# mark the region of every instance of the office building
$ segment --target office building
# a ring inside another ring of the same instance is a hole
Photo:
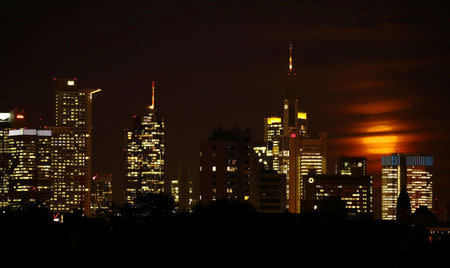
[[[251,177],[250,188],[250,204],[260,213],[283,213],[286,209],[286,174],[280,174],[273,170],[265,170],[262,168],[254,170],[252,167],[253,173]]]
[[[91,213],[94,215],[106,215],[112,212],[112,173],[102,172],[94,175],[91,181]]]
[[[35,202],[45,205],[49,204],[51,193],[51,130],[20,129],[9,130],[9,152],[11,159],[11,164],[8,168],[8,186],[7,201],[9,206],[15,207],[19,207],[24,204]]]
[[[75,211],[82,210],[84,214],[89,215],[91,206],[90,201],[90,178],[83,172],[85,165],[85,160],[78,150],[79,146],[79,139],[76,138],[71,127],[47,127],[52,131],[51,144],[52,174],[52,196],[50,206],[50,210],[57,214],[70,213]]]
[[[92,177],[92,104],[94,94],[100,92],[100,89],[78,89],[78,82],[76,78],[61,78],[53,77],[54,91],[55,113],[55,127],[50,128],[55,134],[52,138],[52,168],[54,169],[53,188],[53,195],[51,205],[51,210],[56,213],[61,213],[72,212],[75,210],[82,210],[84,215],[90,215],[90,180]]]
[[[282,156],[281,151],[281,145],[283,134],[283,128],[282,121],[281,117],[274,116],[264,118],[264,141],[266,149],[265,154],[267,157],[267,169],[271,170],[280,171],[281,169],[281,160]]]
[[[367,161],[366,158],[362,157],[341,157],[336,164],[336,174],[339,175],[365,176],[366,176],[367,165]]]
[[[215,130],[208,140],[201,143],[200,160],[200,203],[206,205],[217,200],[223,200],[246,201],[249,199],[250,170],[250,155],[251,151],[250,144],[250,135],[249,130],[242,130],[235,128],[231,130],[225,130],[219,129]]]
[[[433,192],[432,187],[433,165],[433,157],[428,155],[420,154],[400,154],[396,153],[389,156],[381,156],[382,174],[382,219],[387,220],[396,220],[396,210],[397,200],[400,194],[401,189],[405,187],[409,196],[412,214],[421,206],[426,206],[431,210],[433,207]]]
[[[55,126],[60,127],[70,127],[77,150],[76,156],[76,164],[73,171],[74,175],[79,176],[92,177],[92,160],[92,103],[94,94],[101,91],[100,89],[78,89],[77,85],[78,81],[74,78],[54,78],[55,106]]]
[[[367,176],[332,175],[311,175],[311,176],[302,176],[303,183],[302,192],[302,212],[306,212],[320,209],[321,202],[324,201],[336,199],[343,201],[348,212],[358,214],[372,214],[372,181],[371,177]]]
[[[289,175],[287,191],[287,196],[290,213],[300,213],[301,209],[303,178],[308,176],[326,174],[327,166],[327,134],[322,131],[320,138],[308,139],[303,138],[294,132],[290,134],[289,157]]]
[[[0,113],[0,176],[0,207],[5,207],[9,205],[8,198],[10,176],[13,171],[13,167],[16,162],[13,163],[12,152],[12,141],[9,137],[9,131],[13,129],[23,128],[25,125],[25,114],[23,110],[16,109],[9,112]]]
[[[133,204],[134,200],[139,193],[159,193],[167,191],[167,187],[168,183],[165,179],[165,127],[163,117],[160,115],[155,106],[155,84],[153,81],[152,86],[152,104],[146,107],[146,113],[140,116],[133,116],[134,124],[132,128],[126,132],[126,157],[125,164],[126,182],[125,186],[126,190],[126,203]]]

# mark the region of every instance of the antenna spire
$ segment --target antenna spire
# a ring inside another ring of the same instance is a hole
[[[155,108],[155,81],[152,81],[152,103],[150,107],[151,110],[154,110]]]
[[[290,43],[289,46],[289,75],[292,74],[296,75],[295,74],[293,70],[293,43]]]

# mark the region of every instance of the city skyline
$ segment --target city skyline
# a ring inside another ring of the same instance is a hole
[[[52,95],[48,80],[55,74],[75,74],[83,88],[101,87],[103,91],[94,108],[94,172],[105,171],[113,173],[114,187],[124,178],[122,166],[123,130],[130,127],[129,122],[131,117],[140,113],[150,97],[152,80],[160,81],[158,103],[167,123],[167,162],[169,179],[177,176],[176,165],[198,166],[199,143],[220,123],[227,127],[250,127],[253,141],[263,141],[263,118],[273,114],[281,115],[280,103],[284,93],[287,68],[287,43],[295,43],[295,64],[299,83],[297,93],[312,119],[311,126],[312,132],[327,131],[330,138],[329,157],[335,159],[343,155],[368,157],[368,175],[381,177],[380,155],[398,152],[415,152],[434,153],[439,174],[438,193],[448,199],[449,158],[446,153],[449,143],[449,114],[441,113],[448,86],[448,51],[438,44],[446,38],[438,35],[447,28],[438,26],[439,16],[428,22],[424,22],[438,11],[428,10],[416,20],[420,27],[411,22],[413,15],[402,14],[401,18],[394,19],[394,11],[378,7],[384,14],[383,19],[363,8],[359,8],[367,16],[361,22],[357,16],[348,21],[331,9],[320,10],[333,14],[331,21],[317,23],[310,17],[281,22],[267,34],[258,31],[247,37],[252,25],[251,17],[246,17],[243,11],[237,11],[237,20],[248,27],[240,30],[233,24],[222,27],[218,18],[212,22],[217,31],[204,28],[191,32],[194,38],[175,41],[164,30],[180,31],[191,28],[181,25],[181,17],[174,20],[175,28],[161,26],[157,46],[143,36],[144,26],[135,25],[135,31],[128,32],[132,40],[152,45],[150,50],[138,42],[134,46],[120,42],[106,50],[110,32],[127,33],[119,24],[101,24],[98,29],[87,31],[87,35],[104,37],[95,39],[99,46],[84,47],[78,42],[60,47],[51,45],[52,31],[38,28],[37,33],[43,33],[43,38],[30,35],[10,40],[35,40],[45,45],[39,49],[50,59],[42,68],[37,68],[42,56],[25,57],[30,52],[24,52],[11,67],[10,72],[18,72],[20,63],[26,66],[23,74],[5,78],[6,97],[0,101],[2,112],[16,107],[25,109],[26,116],[34,123],[51,119],[51,102],[45,98]],[[12,21],[17,32],[8,31],[8,36],[14,37],[19,33],[31,32],[16,21]],[[202,25],[201,20],[192,17],[179,8],[174,13],[183,15],[195,26]],[[116,58],[119,67],[114,67],[109,57],[120,50],[125,54]],[[144,25],[157,25],[153,19],[146,19],[144,12],[137,18],[142,18]],[[125,15],[120,22],[125,26],[134,26],[133,21]],[[55,26],[56,36],[66,36],[62,26]],[[73,30],[76,37],[67,37],[66,43],[85,36]],[[89,68],[80,58],[85,52],[87,61],[93,63]],[[286,10],[280,6],[274,12],[279,17]],[[103,11],[108,18],[115,9],[111,7]],[[226,33],[240,42],[221,37],[220,33]],[[75,25],[63,20],[63,24],[74,30]],[[92,17],[94,11],[78,8]],[[324,36],[319,36],[311,30],[318,29]],[[25,23],[33,18],[42,19],[39,15],[32,15]],[[432,28],[438,33],[427,33],[428,28]],[[318,12],[317,7],[311,6],[310,10]],[[8,57],[7,62],[12,62],[14,58]],[[303,27],[301,21],[310,23]],[[397,35],[406,31],[409,35]],[[109,155],[116,155],[115,159],[110,159]],[[49,10],[64,8],[57,6]],[[217,45],[208,46],[211,41]],[[409,41],[419,41],[412,45]],[[435,51],[427,50],[434,46]]]

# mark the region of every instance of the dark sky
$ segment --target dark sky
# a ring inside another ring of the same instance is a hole
[[[436,191],[440,200],[450,200],[450,157],[448,153],[450,148],[449,71],[449,7],[435,1],[375,1],[371,4],[367,1],[330,1],[278,1],[244,5],[241,1],[217,3],[180,1],[164,4],[148,1],[140,3],[129,1],[114,2],[38,1],[31,4],[9,2],[1,5],[1,90],[0,109],[4,111],[16,107],[25,107],[28,119],[35,123],[39,117],[49,118],[52,111],[50,79],[51,75],[75,75],[83,88],[100,88],[104,91],[96,96],[94,102],[94,170],[113,172],[116,193],[123,178],[122,153],[125,138],[123,130],[131,126],[131,116],[142,112],[150,97],[152,80],[157,80],[157,107],[165,115],[167,126],[167,160],[169,177],[176,176],[178,165],[192,167],[197,171],[200,140],[205,139],[220,121],[226,127],[250,128],[255,141],[263,139],[263,116],[281,112],[281,104],[288,66],[288,42],[295,42],[295,66],[299,79],[298,92],[309,114],[313,132],[328,131],[330,138],[330,162],[339,155],[361,155],[369,157],[369,171],[376,177],[380,172],[379,155],[394,152],[430,152],[436,156]]]

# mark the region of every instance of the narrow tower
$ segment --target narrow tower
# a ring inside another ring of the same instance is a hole
[[[139,116],[133,116],[134,120],[134,124],[132,129],[127,131],[126,138],[126,157],[125,161],[126,175],[126,202],[130,204],[134,204],[134,200],[138,195],[148,193],[162,193],[167,187],[165,184],[165,125],[163,118],[157,110],[155,104],[155,81],[152,81],[152,95],[151,104],[146,106],[147,109],[145,113]]]

